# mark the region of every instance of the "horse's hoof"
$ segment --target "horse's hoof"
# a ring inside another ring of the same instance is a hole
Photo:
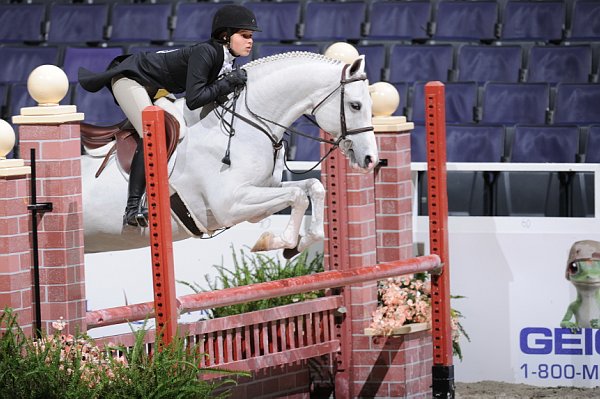
[[[293,248],[287,248],[283,250],[283,254],[284,258],[289,260],[300,253],[300,251],[298,251],[297,247]]]
[[[271,249],[270,244],[272,241],[273,235],[272,233],[267,231],[263,233],[254,245],[252,249],[251,248],[251,252],[255,252],[266,251]]]

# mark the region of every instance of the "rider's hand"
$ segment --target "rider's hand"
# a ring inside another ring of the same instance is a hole
[[[225,75],[224,79],[228,81],[232,86],[236,87],[245,85],[247,80],[247,74],[245,70],[241,69],[238,67],[226,75]]]

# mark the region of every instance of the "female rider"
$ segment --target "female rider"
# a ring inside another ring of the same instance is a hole
[[[79,82],[86,91],[96,92],[106,85],[111,90],[115,99],[139,135],[143,138],[142,110],[152,104],[152,99],[161,88],[173,93],[185,92],[186,104],[191,111],[210,103],[244,85],[246,81],[245,71],[233,68],[234,59],[239,56],[248,56],[252,48],[254,31],[260,31],[257,25],[255,16],[252,11],[240,5],[225,5],[216,12],[212,22],[211,39],[205,42],[175,50],[119,56],[113,60],[105,72],[93,73],[83,68],[79,69]],[[145,177],[142,140],[140,140],[132,162],[128,188],[128,197],[123,224],[143,227],[147,227],[147,209],[143,209],[140,203],[145,189]]]

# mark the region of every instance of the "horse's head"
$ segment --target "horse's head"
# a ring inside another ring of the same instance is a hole
[[[336,140],[340,140],[340,148],[349,159],[353,168],[357,168],[366,171],[372,170],[378,162],[378,152],[371,119],[371,109],[372,103],[368,87],[368,83],[364,69],[364,56],[361,56],[350,65],[345,65],[341,72],[339,85],[330,92],[326,97],[315,104],[311,112],[315,117],[319,126],[333,136]]]

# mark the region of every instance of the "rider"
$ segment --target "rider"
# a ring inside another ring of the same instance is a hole
[[[95,92],[106,86],[111,90],[115,99],[139,135],[143,138],[142,110],[152,104],[152,100],[160,89],[173,93],[185,92],[186,104],[190,111],[199,108],[233,92],[236,88],[244,85],[247,78],[244,70],[233,68],[235,57],[248,56],[252,48],[254,31],[259,31],[255,16],[252,11],[242,5],[225,5],[215,13],[212,23],[211,40],[175,50],[120,56],[114,59],[105,72],[93,73],[83,68],[79,69],[79,82],[85,90]],[[145,177],[142,140],[140,140],[132,162],[128,190],[128,198],[123,223],[133,226],[147,227],[147,209],[142,209],[140,204],[145,188]]]

